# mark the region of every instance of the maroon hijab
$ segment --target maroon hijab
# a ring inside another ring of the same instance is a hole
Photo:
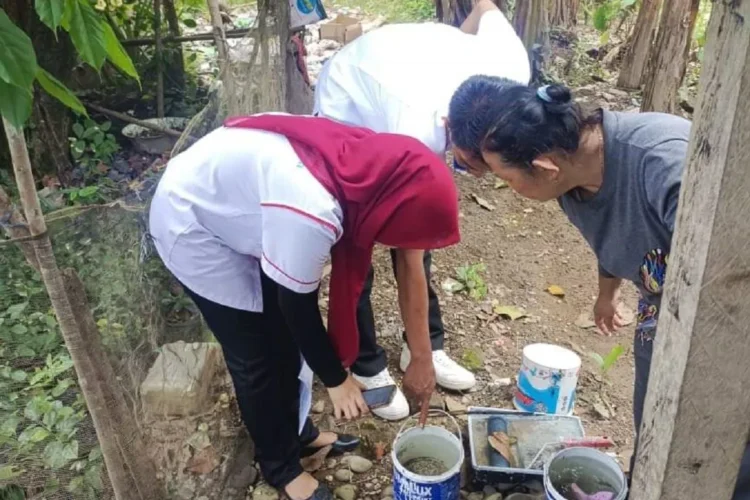
[[[356,319],[357,304],[370,268],[373,249],[376,242],[387,246],[406,249],[435,249],[456,244],[460,239],[458,223],[458,195],[450,170],[441,159],[415,138],[391,134],[378,134],[363,128],[351,127],[323,118],[268,114],[227,119],[224,126],[263,130],[280,134],[286,137],[307,169],[338,201],[344,214],[342,239],[331,249],[332,264],[329,301],[328,330],[341,361],[347,368],[356,360],[359,350],[359,338]]]

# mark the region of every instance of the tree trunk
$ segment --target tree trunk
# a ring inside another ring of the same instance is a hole
[[[513,22],[514,27],[518,35],[521,39],[528,52],[532,67],[535,67],[534,54],[539,52],[540,47],[543,49],[548,47],[548,14],[545,0],[517,0]]]
[[[30,237],[30,234],[25,219],[13,204],[10,198],[0,185],[0,225],[9,239],[17,239]],[[24,241],[17,244],[24,255],[28,264],[38,271],[40,270],[34,249],[31,241]]]
[[[572,27],[576,24],[579,4],[578,0],[550,0],[549,26],[567,29]]]
[[[92,418],[110,480],[117,500],[155,500],[163,498],[162,489],[156,486],[155,468],[149,466],[146,455],[132,443],[135,436],[120,434],[129,429],[113,418],[111,402],[112,388],[107,386],[102,378],[101,364],[107,362],[106,358],[98,360],[91,356],[91,347],[82,334],[73,308],[66,292],[63,276],[57,265],[37,194],[25,139],[22,132],[3,120],[10,150],[17,184],[32,240],[41,275],[59,324],[63,339],[73,361],[79,385]],[[139,461],[143,466],[134,470],[128,466]],[[135,477],[136,473],[145,469],[149,475]],[[136,454],[133,460],[125,460],[128,452]],[[122,447],[130,444],[128,451]],[[128,415],[119,415],[121,419]]]
[[[620,87],[630,89],[639,89],[648,63],[649,56],[658,24],[659,12],[661,0],[643,0],[633,32],[628,42],[627,49],[621,67],[617,84]]]
[[[165,56],[165,75],[168,79],[167,83],[169,88],[182,92],[185,90],[185,80],[184,57],[182,48],[182,44],[168,44]],[[168,26],[169,34],[171,38],[176,38],[181,36],[181,32],[177,13],[174,0],[163,0],[164,16]]]
[[[651,50],[648,78],[645,83],[643,100],[641,110],[674,113],[676,109],[678,93],[686,71],[693,30],[700,5],[700,0],[666,0],[663,10],[656,42]]]

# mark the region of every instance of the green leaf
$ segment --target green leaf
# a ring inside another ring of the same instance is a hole
[[[102,455],[101,449],[98,445],[92,449],[91,450],[89,454],[88,459],[90,462],[94,462],[100,459],[101,459]]]
[[[107,56],[104,35],[104,24],[97,13],[86,0],[66,0],[66,14],[70,19],[64,18],[62,22],[63,27],[68,31],[81,59],[95,69],[100,70]]]
[[[108,121],[106,121],[99,125],[99,127],[102,132],[106,132],[110,130],[112,124]]]
[[[24,325],[19,323],[11,327],[10,330],[13,334],[20,335],[26,334],[28,332],[28,328]]]
[[[79,123],[75,123],[72,128],[73,131],[76,136],[80,138],[84,135],[85,131],[84,127]]]
[[[36,356],[36,353],[31,347],[23,345],[16,350],[16,357],[21,357],[32,358]]]
[[[11,379],[17,382],[22,382],[26,380],[27,378],[27,374],[25,371],[21,370],[17,370],[11,373]]]
[[[22,470],[16,470],[15,466],[9,465],[5,465],[0,468],[0,481],[7,481],[19,476],[22,474]],[[25,498],[25,496],[20,496],[16,498]],[[10,496],[6,498],[14,498]]]
[[[49,435],[49,431],[42,427],[34,426],[25,429],[18,438],[19,442],[24,443],[38,443],[45,440]]]
[[[603,360],[601,366],[603,371],[606,372],[612,367],[621,356],[624,352],[624,347],[618,344],[612,348],[612,349]]]
[[[73,380],[68,378],[69,379],[64,379],[58,382],[57,386],[51,391],[51,395],[56,398],[63,394],[72,384],[73,386]]]
[[[623,8],[623,9],[631,6],[635,4],[636,2],[636,0],[621,0],[621,8]]]
[[[135,67],[130,57],[120,42],[111,26],[107,23],[102,23],[107,58],[113,64],[129,76],[140,82],[139,76]]]
[[[56,32],[61,23],[65,7],[65,0],[35,0],[35,9],[41,21],[53,31]]]
[[[84,475],[87,484],[93,489],[98,492],[103,490],[104,487],[101,476],[101,467],[97,465],[97,466],[88,467]]]
[[[53,441],[47,444],[43,452],[43,461],[46,466],[51,469],[59,469],[66,465],[71,459],[68,458],[69,454],[64,444],[59,441]]]
[[[42,88],[49,94],[78,114],[86,115],[86,109],[74,93],[52,75],[40,67],[37,73],[37,80]]]
[[[92,185],[91,186],[87,186],[79,190],[79,196],[84,197],[89,197],[97,193],[98,191],[98,186]]]
[[[599,368],[602,369],[604,362],[604,361],[601,355],[595,352],[591,352],[590,354],[589,352],[589,357],[594,360]]]
[[[194,19],[190,18],[184,18],[183,17],[182,22],[186,27],[193,28],[195,28],[197,25],[196,21]]]
[[[28,306],[28,302],[22,302],[22,303],[11,305],[13,306],[8,307],[7,311],[6,311],[9,315],[11,319],[17,319],[25,310]]]
[[[0,436],[11,437],[15,437],[17,428],[21,420],[18,415],[12,414],[13,415],[6,416],[0,424]]]
[[[600,32],[604,32],[608,29],[609,21],[609,4],[606,3],[599,6],[594,13],[593,18],[593,24],[596,29]]]
[[[35,54],[31,40],[22,30],[13,23],[4,10],[0,8],[0,48],[0,79],[6,83],[29,92],[35,77],[37,64]],[[3,97],[0,93],[0,101]]]
[[[79,445],[77,440],[73,439],[68,443],[64,445],[63,451],[65,458],[70,460],[74,460],[78,458],[79,449]]]

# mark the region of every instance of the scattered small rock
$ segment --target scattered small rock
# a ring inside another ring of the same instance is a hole
[[[335,496],[341,500],[356,500],[357,489],[355,485],[351,484],[346,484],[341,486],[340,486],[334,490]]]
[[[467,405],[471,404],[471,397],[468,395],[464,395],[461,400],[461,404],[463,405]]]
[[[467,500],[468,498],[469,493],[468,492],[464,490],[460,490],[460,498],[463,500]]]
[[[484,500],[503,500],[502,494],[498,492],[496,492],[485,496]]]
[[[489,485],[486,485],[483,490],[483,494],[487,496],[497,493],[497,490],[493,487]]]
[[[330,458],[328,459],[327,460],[325,466],[326,469],[334,469],[336,466],[338,462],[337,461],[335,458]]]
[[[611,415],[609,411],[603,403],[598,402],[593,404],[593,408],[595,413],[600,419],[607,420],[611,418]]]
[[[445,402],[446,408],[449,413],[458,413],[466,411],[466,406],[460,402],[453,398],[449,396],[445,397]]]
[[[496,378],[498,379],[494,379],[492,385],[496,386],[497,387],[507,387],[512,385],[512,379],[510,378]]]
[[[334,478],[333,476],[329,475],[325,477],[325,480],[330,483],[331,482],[333,482]]]
[[[468,495],[467,500],[483,500],[484,496],[485,495],[481,492],[473,492]]]
[[[342,482],[349,482],[351,481],[353,477],[353,473],[351,470],[347,469],[341,469],[337,471],[336,471],[334,475],[335,479]]]
[[[279,495],[278,491],[273,488],[268,484],[264,483],[255,488],[252,494],[253,500],[279,500]]]
[[[441,395],[437,392],[433,392],[430,399],[429,406],[430,409],[439,410],[443,411],[446,408],[445,403]]]
[[[350,468],[353,472],[361,474],[369,471],[373,467],[373,463],[369,460],[363,457],[355,455],[345,456],[341,461],[341,464]]]
[[[382,489],[381,494],[381,499],[384,499],[393,497],[393,486],[392,484],[388,484]]]
[[[324,412],[325,408],[325,401],[323,400],[319,400],[312,406],[311,411],[316,414],[320,414]]]

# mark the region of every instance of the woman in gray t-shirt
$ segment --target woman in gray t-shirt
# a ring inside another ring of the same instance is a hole
[[[449,113],[449,125],[454,154],[458,162],[477,171],[491,171],[522,196],[541,201],[557,200],[571,222],[577,227],[596,254],[599,272],[599,292],[594,307],[595,322],[600,332],[608,336],[623,324],[617,310],[621,280],[633,281],[640,293],[634,349],[636,370],[633,408],[636,429],[640,428],[661,298],[673,234],[681,180],[690,134],[690,122],[677,116],[657,113],[620,113],[601,110],[586,116],[572,99],[570,90],[558,84],[536,89],[518,85],[496,77],[476,76],[464,82],[452,97]],[[734,500],[750,498],[750,453],[745,454]]]

